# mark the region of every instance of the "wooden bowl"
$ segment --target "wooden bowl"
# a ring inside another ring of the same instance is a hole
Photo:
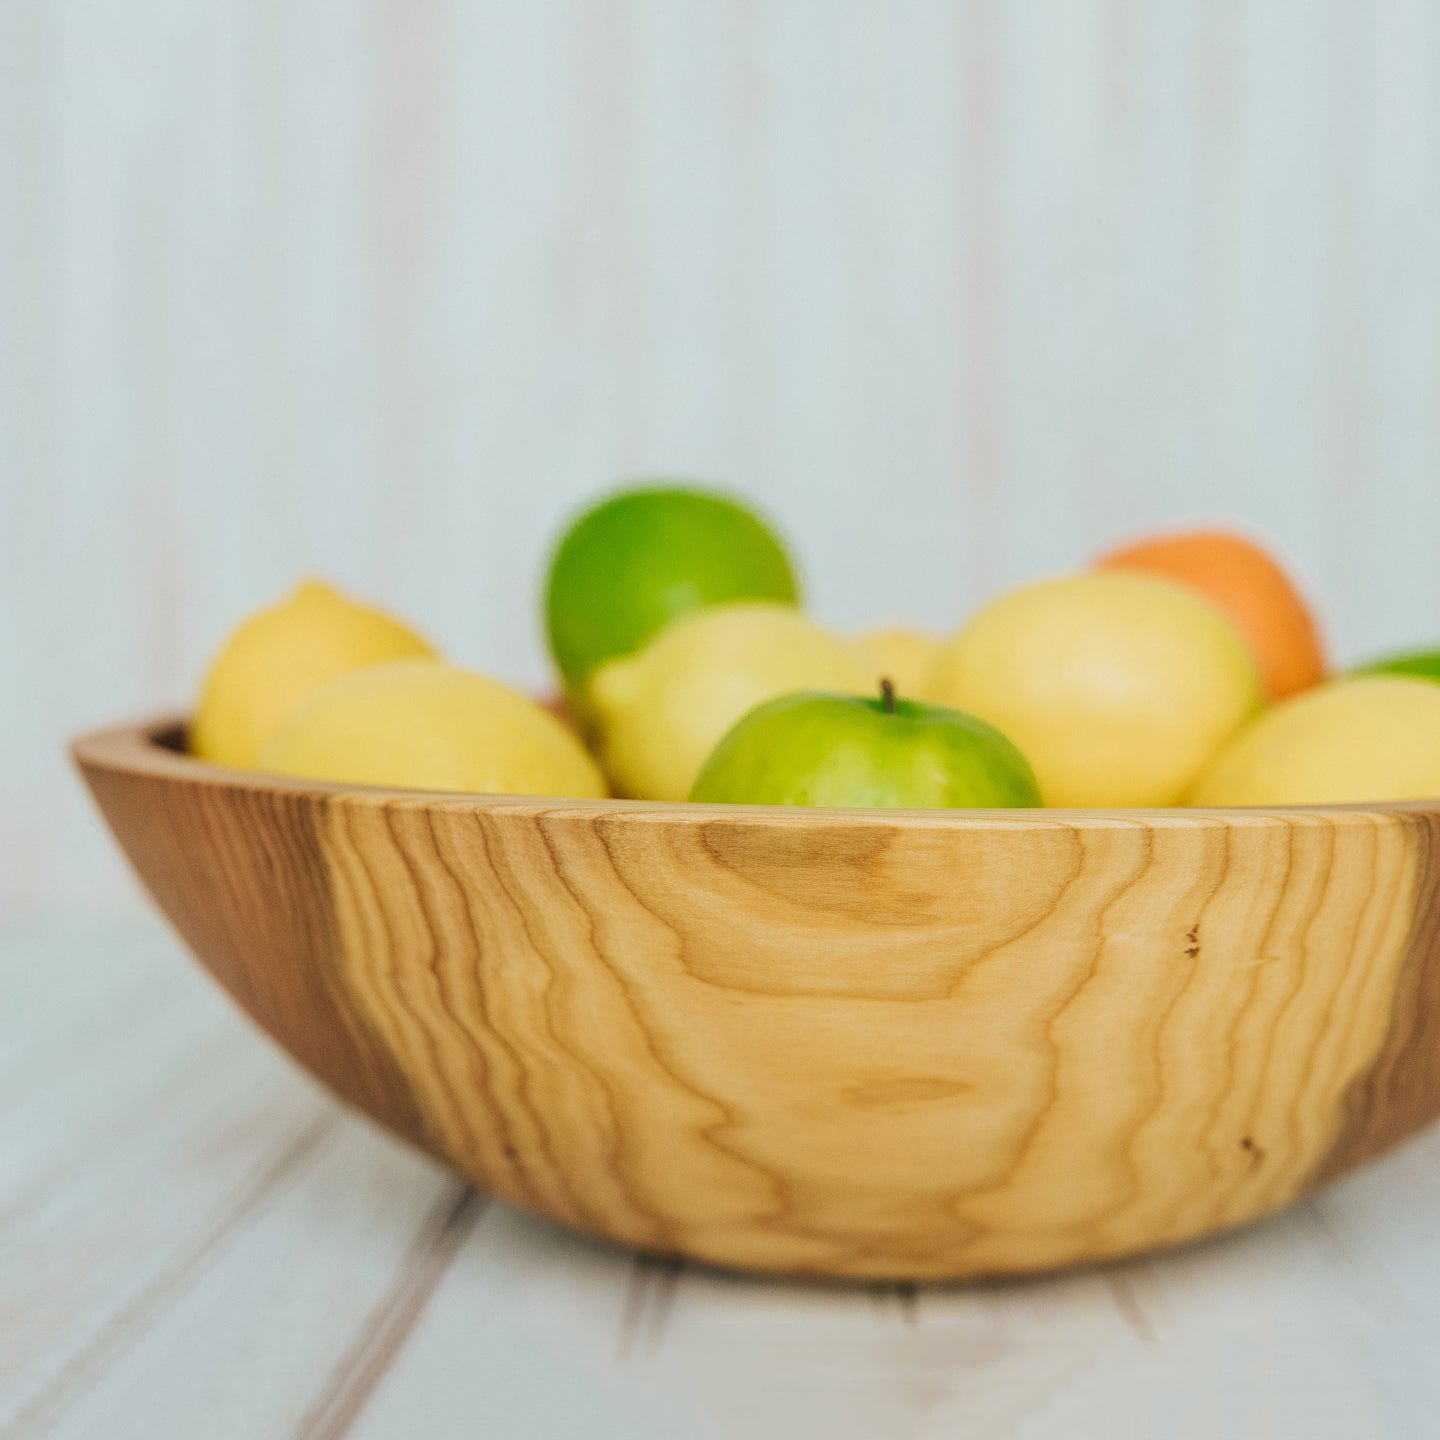
[[[1269,1213],[1412,1131],[1440,1109],[1440,804],[1268,810],[881,812],[462,797],[352,789],[224,770],[185,756],[175,724],[98,733],[74,747],[88,784],[142,879],[201,960],[266,1031],[344,1099],[506,1201],[625,1244],[736,1267],[838,1276],[928,1279],[1038,1271],[1170,1245]]]

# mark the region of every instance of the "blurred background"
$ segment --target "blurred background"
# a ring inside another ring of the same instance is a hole
[[[208,655],[235,620],[312,571],[406,614],[463,662],[533,686],[546,683],[538,591],[549,542],[571,508],[623,478],[684,475],[731,486],[767,509],[793,540],[816,613],[839,629],[903,619],[946,630],[998,587],[1076,564],[1111,540],[1185,518],[1238,518],[1275,540],[1314,592],[1339,657],[1440,636],[1440,13],[1430,0],[645,0],[205,0],[5,0],[0,11],[0,915],[48,901],[121,901],[131,888],[61,755],[76,730],[188,703]]]

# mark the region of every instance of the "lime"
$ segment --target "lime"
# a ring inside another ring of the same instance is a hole
[[[626,490],[605,500],[580,516],[563,535],[551,559],[544,606],[552,655],[572,695],[582,692],[593,671],[606,661],[638,651],[675,618],[713,604],[749,599],[797,604],[798,587],[786,549],[774,532],[751,510],[724,495],[678,486],[658,486]]]

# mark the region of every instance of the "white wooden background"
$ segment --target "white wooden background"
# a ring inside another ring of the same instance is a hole
[[[1341,654],[1440,635],[1440,17],[1430,0],[179,0],[0,0],[0,878],[0,906],[125,896],[127,883],[58,755],[63,736],[90,723],[185,700],[223,628],[306,570],[322,570],[411,614],[464,660],[531,683],[545,674],[536,616],[537,574],[557,519],[577,500],[623,476],[668,470],[729,481],[765,503],[796,538],[817,611],[839,627],[902,616],[945,627],[996,586],[1072,563],[1114,533],[1197,513],[1242,516],[1283,541],[1321,597]]]

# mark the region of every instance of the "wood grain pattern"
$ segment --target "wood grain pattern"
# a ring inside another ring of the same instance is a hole
[[[1339,1174],[1400,1139],[1435,1113],[1435,1097],[1440,1094],[1440,1046],[1436,1042],[1435,1017],[1440,1014],[1440,867],[1440,816],[1430,814],[1413,817],[1417,895],[1412,911],[1413,924],[1390,1012],[1390,1024],[1375,1062],[1356,1080],[1353,1092],[1346,1097],[1346,1121],[1324,1167],[1324,1176]]]
[[[1175,1243],[1268,1213],[1405,1134],[1440,1109],[1433,1057],[1440,1040],[1434,812],[1418,806],[1278,811],[864,813],[422,796],[273,781],[201,765],[132,728],[81,741],[76,756],[107,818],[145,881],[202,959],[260,1023],[336,1091],[494,1194],[568,1224],[642,1248],[726,1265],[874,1278],[933,1278],[1048,1269]]]

